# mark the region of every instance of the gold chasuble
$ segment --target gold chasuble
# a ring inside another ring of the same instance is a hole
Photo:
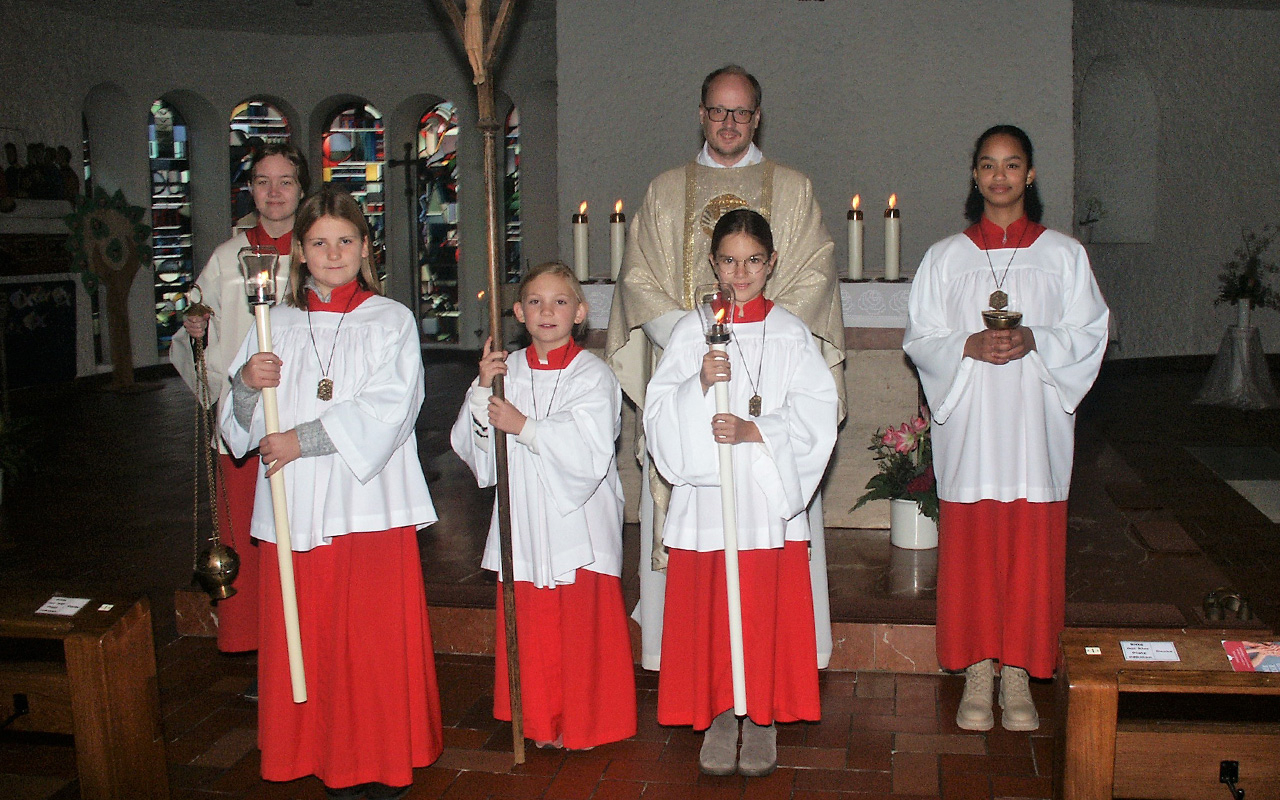
[[[648,338],[640,327],[672,311],[692,311],[696,286],[717,280],[707,257],[714,225],[724,213],[744,206],[760,212],[770,223],[779,260],[763,294],[803,320],[819,341],[821,352],[833,372],[840,400],[840,419],[845,414],[843,325],[838,281],[833,262],[833,243],[825,228],[809,179],[802,174],[767,159],[753,166],[719,169],[692,163],[661,174],[650,183],[643,204],[631,222],[624,258],[613,300],[605,350],[606,360],[619,379],[623,392],[643,410],[646,386],[662,353]],[[650,489],[655,502],[653,570],[665,570],[666,554],[660,536],[670,488],[650,464]],[[637,414],[636,458],[646,465],[641,414]]]

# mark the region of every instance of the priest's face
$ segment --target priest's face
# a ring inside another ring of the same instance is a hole
[[[354,224],[348,220],[326,215],[316,220],[305,233],[301,245],[303,262],[316,284],[328,292],[355,280],[364,262],[369,256],[368,240],[364,238]]]
[[[765,245],[749,233],[737,232],[724,236],[715,253],[710,255],[711,263],[720,281],[733,286],[735,303],[740,306],[758,297],[763,291],[766,283],[776,264],[777,253],[768,254]]]
[[[711,152],[712,159],[725,166],[731,166],[739,161],[749,148],[761,118],[761,111],[756,107],[754,93],[750,83],[744,76],[733,74],[724,74],[715,79],[708,89],[705,102],[700,106],[699,113],[703,134]],[[733,111],[753,111],[748,122],[737,122]],[[723,112],[724,118],[720,121],[713,121],[712,115],[720,116]]]

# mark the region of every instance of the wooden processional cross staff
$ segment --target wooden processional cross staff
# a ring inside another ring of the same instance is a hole
[[[487,234],[487,272],[490,334],[495,348],[502,345],[501,278],[503,237],[499,214],[496,136],[503,129],[496,114],[492,73],[516,4],[513,0],[503,0],[491,25],[487,13],[487,0],[465,0],[465,15],[455,0],[436,0],[454,23],[467,55],[477,92],[478,126],[483,135],[483,147]],[[525,762],[519,666],[506,434],[494,429],[494,452],[497,476],[497,503],[503,588],[503,600],[514,761],[518,765]],[[503,376],[495,376],[492,389],[495,397],[504,398]]]

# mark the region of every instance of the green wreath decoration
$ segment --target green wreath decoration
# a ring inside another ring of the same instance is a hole
[[[89,252],[95,248],[102,257],[98,267],[119,271],[124,268],[134,253],[139,263],[144,263],[150,259],[152,251],[150,240],[151,227],[142,222],[147,210],[140,206],[130,205],[120,189],[111,194],[96,186],[92,194],[84,196],[73,212],[63,218],[70,232],[65,245],[71,254],[73,271],[79,272],[86,291],[95,292],[103,275],[96,271]]]

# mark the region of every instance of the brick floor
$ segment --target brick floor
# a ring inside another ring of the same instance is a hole
[[[583,752],[537,749],[529,742],[525,765],[512,765],[510,727],[490,716],[493,659],[475,656],[437,655],[447,750],[434,766],[416,771],[412,800],[492,798],[564,800],[868,800],[875,798],[1050,798],[1052,744],[1047,728],[1034,734],[1005,732],[998,727],[988,734],[959,731],[952,720],[962,681],[960,676],[833,672],[822,674],[823,722],[779,725],[779,770],[768,778],[711,777],[700,774],[696,763],[701,737],[689,729],[656,725],[653,673],[638,671],[639,731],[634,738]],[[253,678],[253,658],[218,654],[211,638],[180,638],[159,649],[161,695],[174,800],[322,800],[323,786],[313,778],[278,784],[260,780],[254,707],[238,696]],[[2,734],[0,744],[0,797],[16,800],[70,800],[79,796],[70,737]],[[1041,714],[1050,725],[1054,719],[1053,694],[1036,685]]]

